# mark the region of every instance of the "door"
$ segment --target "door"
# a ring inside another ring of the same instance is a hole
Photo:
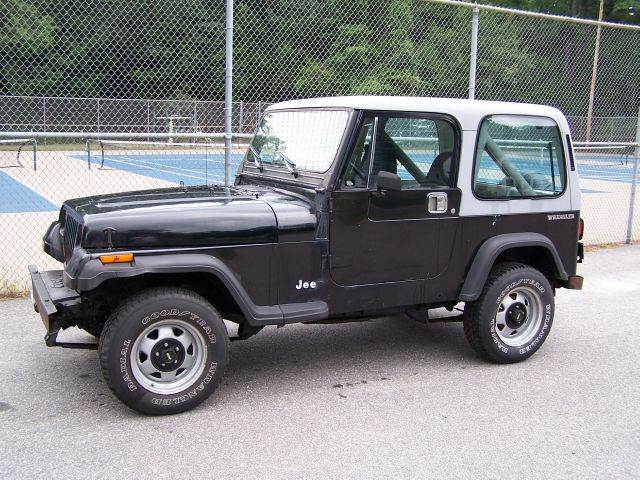
[[[347,286],[423,280],[437,276],[447,265],[458,223],[457,219],[460,203],[460,190],[454,187],[458,161],[459,132],[454,122],[445,116],[417,114],[372,114],[364,117],[359,133],[351,152],[345,162],[338,186],[332,195],[331,204],[330,249],[330,273],[336,283]],[[388,178],[395,182],[395,187],[389,189]]]

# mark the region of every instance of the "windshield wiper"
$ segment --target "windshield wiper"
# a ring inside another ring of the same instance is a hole
[[[296,165],[293,161],[281,152],[279,151],[275,151],[274,154],[277,154],[283,161],[286,167],[293,176],[297,178],[299,174],[297,170]]]
[[[262,172],[264,169],[263,162],[260,154],[257,150],[256,148],[251,145],[249,145],[249,150],[252,154],[254,159],[253,164]]]

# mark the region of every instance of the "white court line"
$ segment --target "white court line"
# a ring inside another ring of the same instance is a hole
[[[155,168],[124,161],[125,160],[121,160],[109,159],[113,162],[131,165],[146,169],[159,171],[170,174],[175,176],[177,172],[172,172],[172,171]],[[195,176],[186,174],[179,174],[184,177],[188,177],[193,178],[199,180],[203,180],[207,181],[208,177]],[[160,180],[168,181],[171,183],[176,183],[169,180],[161,179]],[[135,174],[135,172],[126,172],[131,173]]]
[[[114,156],[124,158],[132,162],[136,162],[145,163],[148,165],[159,165],[165,168],[169,168],[186,172],[198,173],[202,174],[202,170],[194,170],[190,168],[176,167],[169,165],[158,164],[158,163],[148,160],[143,160],[134,155],[116,155]],[[206,160],[197,160],[200,161],[208,161]],[[195,160],[190,160],[193,161]]]
[[[144,163],[150,165],[159,165],[156,163],[139,159],[134,156],[124,155],[114,155],[119,157],[124,158],[130,161]],[[169,165],[160,165],[165,168],[166,168],[195,173],[202,174],[202,170],[196,170],[178,167],[174,167]],[[112,160],[114,159],[108,158],[106,160]]]

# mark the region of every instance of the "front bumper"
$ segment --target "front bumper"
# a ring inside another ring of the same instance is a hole
[[[58,331],[60,327],[59,323],[63,316],[66,308],[80,304],[80,294],[75,290],[68,288],[63,285],[63,270],[42,271],[41,273],[35,265],[29,265],[29,270],[31,281],[31,292],[35,309],[40,315],[46,329],[48,335]]]

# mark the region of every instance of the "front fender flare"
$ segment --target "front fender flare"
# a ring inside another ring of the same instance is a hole
[[[93,290],[108,279],[133,277],[149,273],[156,274],[199,272],[209,273],[216,276],[225,286],[238,304],[249,324],[256,326],[325,318],[327,313],[327,306],[325,302],[308,302],[302,305],[297,304],[285,305],[270,305],[264,306],[254,304],[249,295],[231,269],[220,259],[206,254],[192,253],[183,254],[147,255],[136,255],[134,264],[119,264],[103,265],[97,258],[93,258],[83,264],[76,278],[70,279],[75,289],[81,292]]]
[[[532,232],[521,232],[523,233],[502,234],[487,239],[479,248],[468,271],[459,296],[459,301],[474,301],[479,297],[495,261],[501,253],[511,248],[530,247],[543,247],[550,253],[555,265],[557,276],[562,280],[566,281],[568,277],[558,253],[552,241],[547,237],[541,234]]]

